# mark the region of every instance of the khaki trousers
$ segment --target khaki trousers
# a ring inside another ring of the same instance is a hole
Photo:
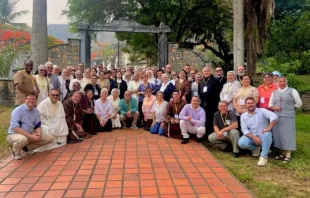
[[[137,120],[139,117],[139,113],[137,110],[136,112],[132,114],[132,120],[133,118],[132,126],[137,126]],[[123,126],[126,126],[126,123],[127,117],[123,115],[120,115],[120,121],[121,121]]]
[[[49,134],[42,131],[40,140],[35,142],[29,139],[25,136],[21,134],[10,134],[7,136],[7,140],[10,145],[11,146],[14,153],[18,155],[20,155],[20,153],[23,148],[23,147],[27,146],[27,148],[31,151],[48,144],[52,143],[54,138],[53,136]]]
[[[181,120],[180,123],[180,127],[183,138],[190,138],[189,133],[192,134],[196,134],[197,138],[202,138],[206,132],[206,128],[203,126],[199,127],[193,126],[190,124],[190,122],[183,120]]]
[[[232,130],[228,132],[228,136],[224,136],[223,140],[218,139],[216,133],[214,132],[208,136],[209,141],[214,144],[223,149],[226,147],[228,142],[231,142],[233,147],[233,151],[234,153],[238,153],[239,152],[238,143],[239,137],[240,139],[239,131],[235,129]]]

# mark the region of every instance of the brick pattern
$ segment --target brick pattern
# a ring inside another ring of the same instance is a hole
[[[80,61],[80,40],[76,39],[68,39],[68,43],[66,44],[62,44],[51,47],[48,51],[48,61],[53,63],[53,64],[57,65],[62,69],[69,65],[78,65]]]
[[[181,145],[179,140],[164,138],[142,130],[117,130],[110,133],[102,133],[79,144],[72,144],[44,153],[37,153],[33,156],[24,158],[19,161],[13,161],[11,157],[0,164],[0,197],[85,197],[201,197],[253,197],[221,164],[219,164],[204,146],[193,141],[186,145]]]

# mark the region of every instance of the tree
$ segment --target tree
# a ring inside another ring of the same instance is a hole
[[[104,24],[113,20],[125,17],[135,20],[145,25],[152,25],[159,26],[162,21],[174,31],[168,35],[170,42],[180,42],[182,47],[193,49],[196,46],[202,44],[206,50],[210,50],[227,64],[231,64],[233,57],[231,51],[231,41],[227,39],[226,34],[232,29],[231,6],[227,1],[209,0],[173,0],[169,1],[155,0],[121,0],[117,1],[109,0],[86,0],[82,1],[76,0],[69,0],[67,8],[64,12],[68,17],[72,26],[76,26],[78,23],[85,22],[91,24]],[[136,54],[141,54],[157,63],[157,46],[159,35],[155,34],[121,33],[116,35],[119,40],[125,41],[131,46],[130,51]],[[213,44],[217,44],[215,49]]]
[[[234,71],[237,71],[237,67],[241,65],[244,65],[244,0],[236,0],[233,2],[234,22],[234,33],[233,44],[234,64]]]
[[[0,0],[0,23],[3,24],[11,24],[17,26],[27,27],[27,25],[26,24],[22,24],[14,23],[13,20],[24,15],[30,14],[29,13],[29,11],[25,10],[20,11],[18,12],[14,12],[14,9],[17,3],[21,1],[19,0]]]
[[[33,0],[33,10],[32,27],[31,48],[31,59],[33,60],[34,64],[34,70],[38,70],[37,69],[40,64],[44,64],[48,59],[48,46],[47,25],[47,0]]]

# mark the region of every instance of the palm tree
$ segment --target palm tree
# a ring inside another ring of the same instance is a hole
[[[21,26],[25,27],[28,25],[19,23],[15,23],[12,21],[18,17],[29,14],[30,12],[26,10],[23,10],[18,12],[14,12],[14,8],[15,8],[17,4],[20,0],[0,0],[0,23],[3,24],[10,24],[14,26]]]

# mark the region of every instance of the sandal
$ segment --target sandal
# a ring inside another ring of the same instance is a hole
[[[274,158],[277,160],[283,160],[285,158],[284,155],[281,154],[277,156]]]
[[[76,139],[68,141],[67,144],[74,144],[82,142],[83,140],[81,137],[80,139]]]
[[[289,163],[290,162],[290,158],[289,157],[285,157],[283,160],[283,163]]]

